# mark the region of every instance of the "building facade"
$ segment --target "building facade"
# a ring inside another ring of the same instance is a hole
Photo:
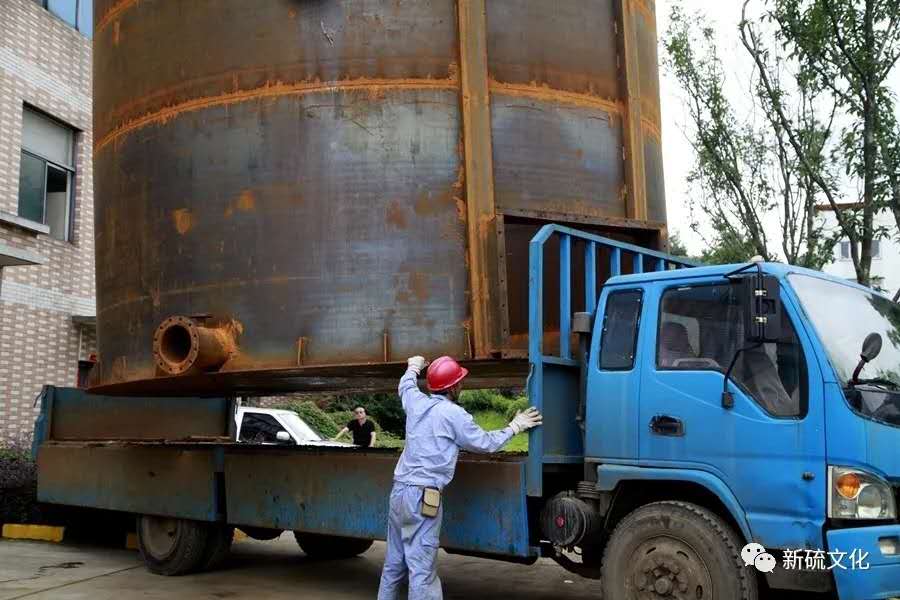
[[[874,225],[876,230],[883,229],[893,233],[893,235],[873,242],[873,256],[871,270],[873,285],[892,297],[900,290],[900,243],[897,238],[897,225],[893,215],[888,209],[875,214]],[[834,247],[834,261],[822,268],[825,272],[836,276],[855,281],[856,275],[851,256],[850,240],[843,238]],[[832,210],[827,207],[820,207],[818,212],[825,220],[825,225],[828,231],[839,231],[838,223]]]
[[[37,409],[32,405],[43,384],[75,386],[96,350],[93,239],[91,0],[0,0],[0,440],[30,436]]]

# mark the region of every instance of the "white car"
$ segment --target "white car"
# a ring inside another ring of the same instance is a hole
[[[238,442],[260,444],[330,446],[351,446],[353,445],[324,439],[294,412],[289,410],[246,407],[239,407],[235,416],[236,424],[236,438]]]

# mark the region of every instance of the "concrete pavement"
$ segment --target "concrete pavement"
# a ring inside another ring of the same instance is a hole
[[[372,599],[376,594],[385,547],[380,541],[361,557],[339,561],[309,561],[303,555],[288,533],[272,543],[243,539],[234,545],[232,555],[222,569],[214,572],[180,577],[155,576],[144,569],[137,552],[99,547],[5,540],[0,541],[0,600],[29,599],[100,600],[130,598],[154,599],[225,598],[283,599],[303,597],[327,600]],[[445,598],[465,600],[515,597],[527,600],[583,600],[600,598],[599,581],[585,580],[567,572],[551,561],[542,559],[537,565],[525,566],[444,554],[440,558],[440,575],[444,583]]]

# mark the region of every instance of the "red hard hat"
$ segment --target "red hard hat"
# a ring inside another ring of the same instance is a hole
[[[464,379],[468,374],[468,370],[460,366],[454,359],[449,356],[443,356],[432,361],[427,370],[427,381],[429,389],[433,392],[443,391],[452,387]]]

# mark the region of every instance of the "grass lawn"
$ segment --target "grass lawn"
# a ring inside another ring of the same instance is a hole
[[[501,413],[494,411],[479,411],[473,414],[476,423],[488,432],[505,428],[508,424],[507,418]],[[528,448],[528,438],[526,432],[514,436],[501,451],[518,452],[527,452]],[[377,443],[379,447],[385,447],[402,449],[405,441],[386,432],[378,433]]]
[[[477,424],[487,431],[502,429],[508,425],[508,420],[503,414],[493,411],[479,411],[473,415]],[[505,451],[512,451],[527,452],[528,448],[528,438],[526,433],[522,433],[514,436],[510,442],[502,449]]]

